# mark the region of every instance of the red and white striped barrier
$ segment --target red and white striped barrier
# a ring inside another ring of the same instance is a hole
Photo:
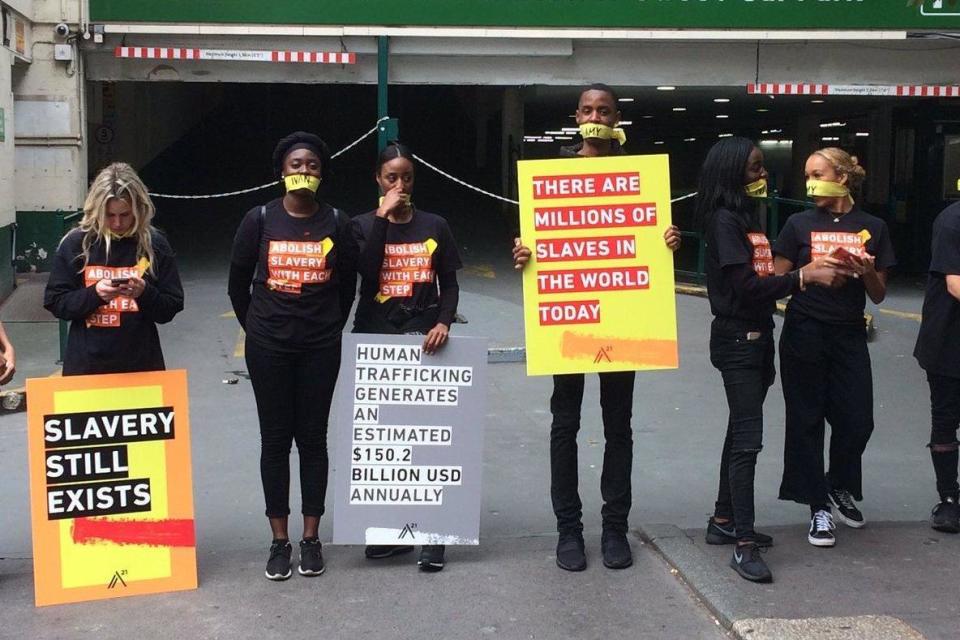
[[[881,96],[904,97],[960,97],[960,86],[942,85],[840,85],[805,83],[761,83],[747,85],[748,94],[779,95],[823,95],[846,96]]]
[[[276,50],[229,50],[171,47],[122,47],[115,47],[115,58],[177,60],[249,61],[257,62],[351,64],[356,64],[356,54],[351,52],[331,52]]]

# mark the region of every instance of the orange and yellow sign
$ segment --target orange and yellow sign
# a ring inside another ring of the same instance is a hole
[[[186,371],[176,371],[28,379],[28,435],[36,602],[38,606],[197,588],[197,578],[190,454],[190,437]]]
[[[530,375],[676,368],[678,364],[673,258],[662,237],[671,220],[668,156],[651,155],[528,161],[518,162],[521,236],[533,255],[523,277],[527,370]]]

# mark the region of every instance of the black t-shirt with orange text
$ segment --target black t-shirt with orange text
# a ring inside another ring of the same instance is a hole
[[[897,263],[887,226],[885,221],[856,208],[840,216],[818,207],[789,216],[774,245],[773,253],[791,261],[796,269],[840,247],[856,255],[867,253],[875,257],[875,268],[879,271],[888,269]],[[831,324],[862,325],[866,299],[865,289],[861,279],[849,278],[842,287],[835,289],[808,285],[805,291],[794,293],[788,305],[788,313],[798,313]]]
[[[294,217],[285,210],[279,198],[261,207],[250,209],[241,222],[234,239],[229,288],[231,301],[248,337],[264,347],[284,352],[295,352],[326,347],[339,339],[355,295],[356,279],[356,246],[349,232],[349,218],[323,202],[315,214],[305,218]]]
[[[736,288],[728,266],[747,265],[754,271],[757,277],[766,278],[773,275],[773,260],[768,238],[756,224],[748,225],[744,217],[722,208],[714,212],[707,221],[705,232],[706,253],[705,264],[709,302],[714,316],[758,323],[758,327],[769,325],[775,309],[776,298],[772,296],[759,299],[748,297]],[[781,295],[787,295],[790,291],[790,283],[785,283]]]
[[[366,333],[398,333],[430,330],[438,321],[450,325],[456,310],[456,305],[444,305],[439,295],[438,278],[460,269],[462,265],[453,236],[445,219],[433,213],[415,210],[410,222],[397,224],[376,216],[375,210],[358,216],[352,220],[352,231],[360,249],[359,272],[361,276],[360,298],[355,317],[354,331]]]

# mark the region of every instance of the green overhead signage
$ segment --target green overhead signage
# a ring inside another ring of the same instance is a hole
[[[605,28],[769,29],[773,30],[824,29],[943,30],[960,29],[960,4],[944,0],[926,0],[922,6],[908,6],[904,0],[405,0],[272,0],[89,0],[92,22],[154,22],[357,26],[362,25]]]

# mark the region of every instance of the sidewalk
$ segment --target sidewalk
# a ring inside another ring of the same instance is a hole
[[[638,533],[660,552],[726,627],[731,627],[737,637],[753,639],[813,637],[807,625],[805,634],[794,631],[797,620],[836,618],[825,623],[822,635],[831,638],[941,638],[945,640],[957,638],[960,603],[957,597],[957,574],[960,564],[960,537],[931,530],[926,522],[906,523],[880,522],[856,531],[838,524],[836,548],[813,548],[806,540],[805,525],[763,528],[764,532],[774,536],[775,544],[764,556],[774,575],[773,584],[752,584],[740,578],[728,566],[733,547],[706,545],[703,528],[683,530],[671,525],[643,525]]]
[[[742,638],[955,638],[960,539],[931,531],[924,522],[935,499],[928,452],[929,408],[925,382],[911,355],[918,325],[912,318],[878,313],[876,338],[871,344],[875,381],[877,429],[864,457],[866,530],[840,529],[835,550],[812,549],[805,541],[806,508],[777,500],[783,449],[783,400],[778,381],[770,391],[765,407],[764,449],[758,461],[756,491],[758,526],[776,536],[776,545],[766,556],[777,581],[771,585],[748,584],[727,567],[731,549],[703,546],[701,530],[713,506],[726,413],[722,385],[706,354],[710,312],[705,298],[677,296],[681,369],[638,374],[634,402],[633,537],[636,565],[624,571],[607,571],[599,561],[600,495],[603,442],[596,376],[587,376],[580,438],[580,482],[590,566],[582,575],[563,572],[554,565],[555,523],[549,500],[549,376],[527,377],[523,363],[491,365],[486,425],[480,547],[450,549],[448,567],[440,574],[420,575],[410,554],[384,563],[366,562],[359,547],[324,546],[329,569],[323,577],[270,584],[262,575],[269,539],[261,498],[255,406],[244,360],[235,355],[240,326],[229,314],[223,265],[183,268],[187,309],[159,332],[169,367],[189,369],[200,590],[196,591],[38,609],[33,607],[25,413],[0,415],[0,502],[6,515],[0,533],[0,636],[51,638],[98,637],[166,640],[173,635],[202,638],[291,637],[463,638],[549,639],[630,637],[656,639],[723,638],[728,624]],[[489,336],[491,346],[521,346],[523,339],[518,275],[501,261],[474,264],[461,278],[461,312],[470,323],[454,326],[453,335]],[[37,335],[39,362],[55,354],[55,342]],[[915,295],[904,295],[896,309],[917,312]],[[321,520],[320,540],[330,541],[330,518]],[[25,332],[52,329],[56,323],[42,323]],[[23,359],[33,349],[18,345]]]

